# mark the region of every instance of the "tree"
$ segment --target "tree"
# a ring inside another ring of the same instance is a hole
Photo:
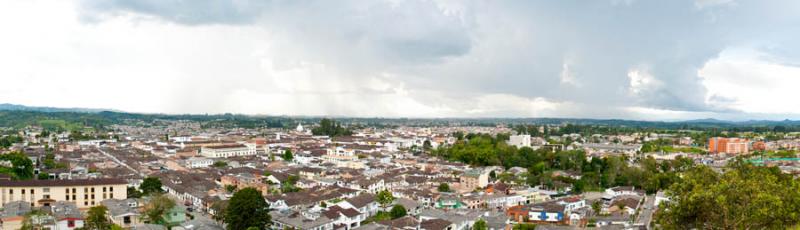
[[[514,230],[534,230],[536,229],[536,225],[535,224],[519,223],[517,224],[516,224],[511,228]]]
[[[267,227],[271,222],[268,206],[264,198],[259,191],[254,188],[249,187],[237,191],[230,200],[228,205],[225,210],[224,221],[227,225],[227,229],[232,230],[244,230],[253,227],[260,229],[267,229]]]
[[[24,215],[23,224],[21,228],[19,229],[24,230],[44,229],[42,228],[43,222],[43,218],[47,216],[48,215],[44,212],[40,210],[34,210]]]
[[[662,205],[656,219],[659,224],[665,229],[782,229],[788,226],[797,226],[800,222],[800,183],[791,175],[782,173],[777,167],[769,167],[755,166],[738,158],[729,164],[722,173],[718,173],[706,166],[697,166],[684,173],[682,180],[675,183],[667,191],[670,201]]]
[[[393,203],[395,198],[393,197],[392,193],[387,190],[379,191],[376,197],[376,201],[381,205],[384,210],[388,207],[389,204]]]
[[[40,180],[48,180],[50,176],[48,175],[50,174],[46,173],[42,172],[37,175],[37,179]]]
[[[162,184],[159,178],[155,177],[146,177],[140,186],[140,189],[143,193],[144,196],[149,195],[153,193],[159,193],[163,192],[162,188]]]
[[[101,205],[99,206],[91,207],[87,213],[87,216],[84,223],[84,228],[88,230],[106,230],[111,228],[112,224],[107,218],[106,214],[108,210],[107,207]]]
[[[224,161],[215,161],[212,166],[217,168],[221,168],[229,166],[228,165],[228,163]]]
[[[400,205],[394,205],[390,211],[390,215],[392,219],[395,219],[406,216],[407,214],[407,212],[404,206]]]
[[[478,219],[474,224],[472,227],[472,230],[488,230],[488,226],[486,222],[482,219]]]
[[[137,189],[138,188],[132,187],[127,187],[127,198],[140,198],[143,196],[142,192]]]
[[[595,214],[596,215],[600,213],[602,208],[602,203],[598,200],[591,204],[591,207]]]
[[[440,184],[437,189],[440,192],[451,192],[449,185],[450,184],[444,183],[440,183]]]
[[[3,170],[3,172],[10,174],[13,178],[21,180],[25,180],[33,178],[33,162],[24,154],[20,152],[12,152],[10,153],[0,155],[0,160],[9,161],[11,162],[13,168],[9,169],[1,167],[8,170]]]
[[[287,161],[291,162],[293,159],[293,155],[291,150],[290,149],[286,149],[283,154],[282,157],[285,161]]]
[[[165,224],[164,216],[170,209],[174,208],[176,204],[174,200],[171,199],[165,195],[161,194],[158,194],[151,197],[150,201],[144,206],[144,213],[147,218],[151,223],[164,225]]]
[[[228,184],[230,185],[225,185],[225,189],[228,193],[232,193],[238,188],[234,185],[232,185]]]

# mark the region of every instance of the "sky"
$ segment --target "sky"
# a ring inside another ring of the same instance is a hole
[[[655,120],[681,120],[711,118],[731,120],[770,119],[800,119],[800,33],[800,0],[677,0],[513,1],[469,0],[205,0],[12,0],[0,2],[0,102],[38,106],[99,108],[148,113],[242,114],[380,117],[547,117]]]

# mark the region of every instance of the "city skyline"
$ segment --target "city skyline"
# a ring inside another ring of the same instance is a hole
[[[796,39],[800,17],[794,14],[800,5],[791,1],[768,2],[725,0],[669,1],[620,0],[588,2],[560,2],[407,1],[279,2],[249,1],[194,1],[190,2],[81,0],[77,1],[6,1],[0,9],[0,23],[7,31],[0,48],[0,62],[6,65],[1,71],[0,102],[35,106],[99,108],[141,113],[196,114],[226,113],[305,116],[448,118],[523,117],[547,117],[648,120],[685,120],[711,118],[727,120],[800,119],[800,93],[792,88],[800,83]]]

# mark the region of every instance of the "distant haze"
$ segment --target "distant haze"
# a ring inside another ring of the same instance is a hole
[[[149,113],[234,113],[253,114],[376,117],[549,117],[612,118],[646,120],[679,120],[709,118],[732,120],[800,118],[800,1],[785,0],[767,1],[713,0],[483,1],[419,0],[325,1],[205,0],[183,1],[145,0],[28,0],[0,2],[0,66],[0,102],[36,106],[100,108]]]

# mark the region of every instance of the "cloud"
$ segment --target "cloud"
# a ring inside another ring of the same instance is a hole
[[[718,86],[730,81],[747,82],[730,87],[750,87],[761,90],[782,88],[798,62],[796,41],[797,1],[616,1],[571,2],[567,1],[449,1],[445,0],[309,1],[261,1],[239,0],[158,1],[88,0],[64,1],[33,0],[5,3],[0,8],[0,24],[9,34],[0,45],[1,76],[16,76],[0,87],[0,99],[34,105],[104,107],[143,112],[198,113],[240,112],[265,114],[383,116],[555,116],[621,118],[642,118],[661,110],[664,117],[718,116],[741,118],[763,110],[790,116],[798,111],[756,104],[764,98],[755,93],[735,95]],[[750,69],[736,68],[725,51],[743,47],[757,47],[760,52],[739,54]],[[791,105],[789,92],[774,100]],[[746,77],[750,75],[782,85],[775,86]],[[37,85],[36,91],[24,86]]]

